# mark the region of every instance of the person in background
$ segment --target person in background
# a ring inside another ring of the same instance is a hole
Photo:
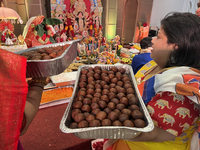
[[[174,13],[170,13],[161,20],[161,27],[158,33],[157,37],[153,38],[152,43],[153,42],[151,56],[156,63],[156,65],[146,72],[144,74],[140,81],[138,88],[154,124],[154,129],[149,132],[142,132],[136,137],[132,139],[127,139],[115,141],[109,140],[104,144],[104,149],[119,150],[170,150],[199,150],[197,129],[199,125],[199,109],[200,93],[199,91],[200,75],[200,19],[197,15],[190,13],[180,13],[176,12]]]
[[[151,40],[152,42],[152,37],[147,37],[143,38],[140,42],[140,48],[141,46],[140,54],[139,54],[134,57],[133,57],[132,61],[132,65],[131,65],[133,69],[134,74],[136,74],[140,68],[153,59],[150,56],[152,43]]]
[[[198,7],[196,11],[196,15],[200,17],[200,1],[197,5],[197,7]]]
[[[37,78],[33,78],[27,82],[26,79],[26,71],[27,59],[24,57],[8,51],[6,50],[0,49],[0,95],[1,99],[0,104],[0,143],[0,150],[24,150],[19,140],[19,136],[24,134],[33,120],[39,108],[42,95],[44,86],[47,84],[46,77]]]

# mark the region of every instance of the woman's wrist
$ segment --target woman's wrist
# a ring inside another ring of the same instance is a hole
[[[43,78],[33,78],[30,80],[28,82],[29,87],[33,87],[33,86],[42,88],[43,89],[46,84],[47,86],[48,82],[46,81],[46,77],[41,77]]]

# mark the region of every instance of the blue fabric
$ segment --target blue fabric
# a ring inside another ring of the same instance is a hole
[[[150,61],[153,60],[150,56],[151,53],[141,53],[143,54],[139,54],[134,57],[133,57],[132,61],[132,65],[131,65],[133,69],[134,74],[136,74],[139,69],[144,65]]]
[[[142,98],[143,99],[145,104],[147,104],[152,98],[155,94],[154,85],[155,80],[155,76],[153,76],[153,77],[149,79],[145,82],[144,87]]]

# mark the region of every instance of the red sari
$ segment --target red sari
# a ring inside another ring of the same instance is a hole
[[[0,149],[5,150],[10,149],[8,150],[13,150],[17,149],[20,133],[21,128],[24,114],[24,110],[26,101],[26,97],[28,92],[28,86],[26,80],[26,58],[8,51],[0,49],[0,95],[1,99],[0,104],[0,140],[1,144],[0,145]]]

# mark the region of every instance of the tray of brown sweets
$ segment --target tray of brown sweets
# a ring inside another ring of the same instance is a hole
[[[131,66],[127,65],[85,65],[79,67],[73,93],[71,99],[67,107],[60,123],[60,128],[62,132],[67,133],[74,133],[77,137],[85,139],[95,139],[99,138],[114,139],[127,139],[134,138],[142,132],[148,132],[153,130],[154,126],[153,122],[141,97],[139,93]]]
[[[58,43],[37,46],[24,50],[15,53],[21,55],[27,58],[27,67],[26,76],[27,78],[34,77],[46,77],[56,75],[62,73],[73,61],[76,58],[77,54],[77,44],[80,40],[72,40],[74,41],[69,41]]]

